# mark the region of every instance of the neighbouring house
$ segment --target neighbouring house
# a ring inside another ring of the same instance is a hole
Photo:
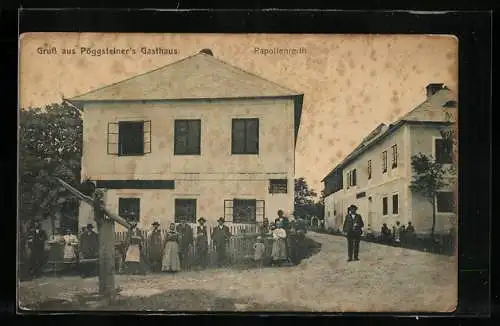
[[[426,86],[427,96],[424,102],[390,125],[381,124],[365,137],[358,146],[323,179],[325,196],[325,216],[328,228],[341,229],[348,205],[355,204],[365,220],[365,226],[371,225],[372,230],[378,232],[384,222],[390,227],[398,220],[405,226],[409,220],[415,227],[417,233],[426,234],[430,233],[432,226],[432,205],[419,194],[412,193],[409,187],[413,178],[412,175],[411,156],[420,153],[428,155],[446,165],[452,164],[452,150],[447,142],[443,142],[440,131],[444,128],[453,128],[457,112],[457,97],[452,91],[442,84],[433,83]],[[436,233],[448,233],[455,221],[454,203],[454,191],[449,187],[438,193],[436,208]],[[448,174],[449,179],[454,177]]]
[[[185,217],[192,224],[200,217],[205,217],[209,224],[214,224],[219,217],[224,217],[228,224],[260,222],[265,217],[274,217],[278,209],[293,213],[294,197],[294,185],[295,147],[302,109],[303,95],[233,66],[214,57],[210,50],[205,49],[196,54],[162,67],[72,98],[67,100],[83,110],[83,135],[82,178],[94,182],[97,188],[105,190],[105,203],[109,209],[130,220],[137,220],[139,228],[148,228],[156,219],[164,227]],[[80,227],[93,222],[90,208],[82,203],[79,214]]]

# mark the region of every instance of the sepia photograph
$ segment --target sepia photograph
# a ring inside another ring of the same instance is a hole
[[[453,312],[458,300],[457,220],[458,216],[458,39],[452,35],[344,34],[221,34],[25,33],[19,37],[17,310],[21,312],[102,311],[166,312]]]

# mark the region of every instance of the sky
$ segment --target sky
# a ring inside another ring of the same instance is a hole
[[[322,188],[321,179],[359,144],[362,138],[381,123],[391,123],[425,100],[425,86],[430,83],[443,83],[458,94],[458,40],[448,35],[402,35],[292,34],[159,34],[31,33],[22,35],[20,42],[20,89],[19,96],[20,108],[41,107],[104,86],[165,65],[194,54],[205,48],[210,48],[216,58],[296,91],[305,94],[296,151],[296,178],[303,177],[318,193]],[[112,48],[129,49],[129,54],[95,55],[81,48],[94,49]],[[302,49],[295,54],[265,54],[255,49]],[[157,47],[164,49],[163,54],[154,51]],[[142,53],[141,48],[150,49],[148,54]]]

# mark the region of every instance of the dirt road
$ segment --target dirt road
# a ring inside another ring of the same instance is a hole
[[[389,311],[454,311],[457,294],[456,258],[436,255],[411,250],[361,242],[360,261],[347,263],[345,238],[312,232],[308,235],[322,245],[321,251],[293,267],[253,269],[217,269],[183,272],[175,275],[157,274],[142,276],[117,275],[116,282],[122,290],[118,302],[104,309],[169,311],[174,310],[209,311],[218,310],[274,311],[278,310],[343,312],[366,311],[384,312]],[[97,278],[82,279],[78,277],[45,277],[33,281],[21,283],[19,294],[23,306],[54,309],[55,306],[63,307],[66,302],[78,303],[79,307],[89,309],[96,307],[84,300],[85,294],[97,291]]]

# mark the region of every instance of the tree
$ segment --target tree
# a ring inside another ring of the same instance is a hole
[[[450,167],[446,167],[443,163],[437,162],[430,156],[420,153],[411,157],[411,164],[414,172],[413,179],[409,187],[410,187],[411,191],[419,194],[429,201],[432,207],[432,218],[431,237],[434,239],[436,221],[436,199],[437,193],[450,183],[447,177],[456,174],[453,165]],[[454,131],[447,129],[440,131],[445,144],[444,148],[453,151],[453,147]],[[452,155],[451,151],[449,154]]]
[[[294,214],[296,217],[303,216],[317,215],[315,202],[313,198],[317,197],[317,193],[312,189],[310,189],[306,181],[303,177],[299,177],[301,178],[295,179],[294,207]]]
[[[20,208],[19,215],[21,220],[41,219],[50,218],[53,222],[57,214],[76,216],[78,200],[69,194],[54,178],[58,177],[72,185],[79,187],[80,183],[80,174],[82,143],[82,121],[80,112],[75,108],[64,103],[60,104],[56,103],[42,108],[20,109],[19,148]]]

